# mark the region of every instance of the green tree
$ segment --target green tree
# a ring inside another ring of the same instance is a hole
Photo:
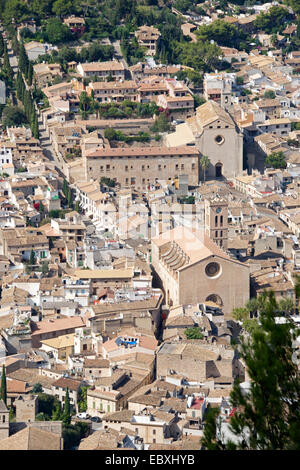
[[[33,67],[31,62],[30,61],[28,66],[27,73],[27,81],[29,86],[33,85],[32,84],[33,78]]]
[[[192,328],[187,328],[184,332],[188,340],[189,339],[203,339],[204,337],[204,335],[202,333],[200,328],[198,327],[190,327]]]
[[[7,78],[12,81],[14,76],[13,70],[10,64],[6,43],[5,42],[3,57],[3,65],[2,69]]]
[[[31,6],[33,13],[37,15],[38,18],[42,18],[49,15],[51,11],[51,2],[48,1],[50,0],[33,0]]]
[[[116,138],[116,131],[112,128],[106,128],[104,132],[104,137],[110,141],[115,140]]]
[[[300,15],[300,5],[298,0],[284,0],[284,3],[292,8],[295,13],[295,14]]]
[[[48,421],[47,416],[45,413],[40,412],[39,414],[38,412],[35,418],[36,421]]]
[[[264,94],[264,98],[267,99],[275,99],[276,97],[276,95],[274,91],[272,90],[266,90]]]
[[[88,387],[81,387],[79,391],[78,403],[78,407],[80,412],[86,412],[87,408],[87,393]]]
[[[26,76],[28,67],[29,65],[29,60],[23,43],[19,44],[18,63],[19,68],[22,73]]]
[[[186,43],[179,43],[178,48],[178,53],[179,59],[182,64],[195,69],[196,73],[203,72],[209,72],[214,71],[216,67],[220,64],[220,59],[223,55],[221,50],[217,44],[210,43],[210,41],[205,41],[202,39],[198,39],[196,43],[192,42]],[[201,78],[197,75],[196,76],[201,83]],[[194,78],[193,74],[191,78]]]
[[[62,17],[66,16],[72,12],[73,11],[73,6],[71,1],[61,0],[57,0],[53,3],[52,8],[52,12],[56,15]]]
[[[33,249],[32,249],[30,254],[29,263],[30,265],[34,265],[36,260],[35,257],[35,253]]]
[[[80,206],[79,201],[76,201],[75,203],[74,210],[79,213],[80,213]]]
[[[68,188],[68,184],[66,179],[64,179],[63,182],[63,187],[62,189],[65,196],[65,197],[67,196]]]
[[[31,129],[33,137],[37,139],[39,138],[39,131],[38,120],[36,112],[34,110],[33,117],[31,123]]]
[[[107,177],[101,177],[100,182],[100,184],[110,187],[115,187],[115,182],[114,180]]]
[[[51,18],[53,19],[48,20],[45,32],[49,41],[50,42],[54,44],[62,43],[67,41],[71,39],[72,35],[72,34],[69,28],[64,24],[56,18]]]
[[[275,33],[277,34],[279,28],[284,26],[285,20],[288,15],[288,11],[286,8],[279,6],[272,6],[267,12],[263,12],[258,15],[254,22],[255,27],[259,30],[263,31],[268,34]]]
[[[230,419],[230,430],[238,439],[238,443],[222,442],[217,432],[219,419],[216,415],[210,416],[208,428],[204,430],[203,446],[207,449],[282,450],[299,450],[300,444],[300,390],[299,371],[294,356],[294,343],[300,332],[298,327],[291,319],[287,319],[285,323],[277,323],[276,319],[279,309],[273,291],[264,295],[263,308],[260,312],[260,327],[256,329],[246,338],[242,338],[238,351],[246,366],[250,379],[250,389],[246,393],[242,391],[239,382],[236,382],[230,396],[230,401],[236,412]]]
[[[65,426],[70,425],[71,421],[71,412],[70,407],[69,390],[67,386],[66,392],[64,408],[63,412],[63,416],[62,420]]]
[[[72,450],[78,446],[80,442],[80,440],[88,435],[89,430],[89,426],[87,423],[79,422],[74,425],[64,425],[63,428],[63,432],[62,434],[64,442],[64,450]]]
[[[49,263],[48,261],[44,261],[42,264],[42,274],[44,275],[48,274],[49,270]]]
[[[15,421],[14,410],[12,406],[10,406],[9,409],[9,422],[13,422]]]
[[[170,130],[170,124],[168,120],[165,112],[162,112],[157,118],[154,123],[152,127],[151,126],[151,131],[156,133],[157,132],[166,132]]]
[[[2,368],[1,383],[0,395],[0,399],[4,401],[5,405],[7,405],[7,392],[6,375],[5,367],[3,364]]]
[[[4,42],[3,37],[1,32],[0,35],[0,57],[2,57],[4,53],[5,45],[4,47]]]
[[[203,173],[203,178],[205,183],[206,175],[206,171],[209,167],[211,162],[207,155],[203,155],[200,160],[200,165],[202,169]]]
[[[40,383],[36,383],[33,385],[32,392],[33,393],[42,393],[43,391],[42,385]]]
[[[222,20],[219,19],[208,25],[201,25],[196,32],[196,36],[198,37],[199,41],[205,42],[206,41],[214,41],[220,46],[235,47],[239,48],[240,43],[241,39],[245,39],[245,35],[239,31],[237,27]]]
[[[79,105],[82,112],[83,111],[85,113],[89,111],[91,104],[91,100],[89,96],[88,96],[86,92],[82,92],[80,95],[80,101]]]
[[[2,123],[3,127],[8,127],[17,126],[27,122],[26,116],[25,116],[23,111],[21,108],[14,106],[6,106],[3,111],[2,116]]]
[[[44,211],[44,207],[41,201],[39,204],[38,210],[41,215]]]
[[[25,19],[30,18],[30,12],[28,6],[26,2],[22,0],[10,0],[5,2],[5,6],[3,14],[3,18],[5,23],[9,25],[11,24],[13,19],[17,23],[19,23]]]
[[[59,401],[57,401],[54,408],[52,415],[52,420],[55,421],[61,421],[62,417],[62,414],[61,405]]]
[[[287,165],[284,155],[282,151],[278,151],[280,152],[272,152],[271,154],[267,155],[265,159],[265,163],[266,167],[270,168],[279,169],[285,169]]]
[[[67,200],[69,208],[72,208],[73,206],[73,201],[72,190],[69,186],[67,194]]]

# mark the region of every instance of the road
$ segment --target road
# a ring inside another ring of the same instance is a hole
[[[63,170],[63,161],[62,157],[59,157],[54,150],[47,132],[40,116],[38,116],[39,133],[40,135],[39,140],[44,154],[50,161],[54,162],[58,170],[59,170],[63,173],[62,168]]]
[[[128,69],[128,65],[122,54],[120,46],[120,42],[121,41],[117,40],[113,42],[112,43],[116,53],[115,54],[116,59],[124,65],[126,73],[130,76],[130,77],[127,78],[131,78],[131,75],[130,71]]]

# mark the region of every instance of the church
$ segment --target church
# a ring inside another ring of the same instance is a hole
[[[223,109],[219,104],[213,101],[209,101],[197,108],[195,115],[187,119],[185,123],[180,124],[176,126],[176,131],[165,136],[165,144],[169,147],[173,147],[181,145],[195,146],[200,153],[200,160],[202,155],[207,156],[210,161],[210,165],[206,172],[206,176],[214,178],[222,177],[231,178],[241,174],[243,170],[243,136],[228,112]]]
[[[226,250],[227,246],[227,231],[228,207],[227,202],[219,198],[215,198],[206,201],[205,214],[205,226],[200,230],[179,226],[167,231],[152,239],[152,265],[164,291],[166,304],[172,306],[211,302],[217,304],[225,314],[230,314],[234,308],[244,307],[249,298],[250,283],[248,266],[229,256]]]

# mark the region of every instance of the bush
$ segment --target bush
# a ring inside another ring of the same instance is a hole
[[[266,99],[275,99],[276,97],[275,92],[272,90],[267,90],[266,92],[265,90],[264,97]]]
[[[184,332],[188,340],[189,339],[203,339],[204,335],[201,332],[200,328],[198,327],[193,327],[185,330],[185,332]]]
[[[101,177],[100,182],[100,184],[105,185],[109,187],[115,187],[115,181],[107,177]]]
[[[151,131],[154,132],[166,132],[170,130],[170,124],[167,118],[165,113],[161,113],[157,119],[156,120],[154,124],[151,128]]]
[[[273,152],[265,158],[265,164],[268,168],[281,169],[285,169],[287,165],[284,155],[282,151],[278,152]]]

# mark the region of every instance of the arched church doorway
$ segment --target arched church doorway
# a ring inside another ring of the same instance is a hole
[[[223,176],[222,173],[222,163],[217,163],[215,166],[215,175],[218,179],[218,177],[222,177]]]
[[[223,307],[223,302],[220,296],[216,294],[212,294],[208,296],[205,301],[208,302],[212,302],[216,304],[221,307],[222,305]]]

